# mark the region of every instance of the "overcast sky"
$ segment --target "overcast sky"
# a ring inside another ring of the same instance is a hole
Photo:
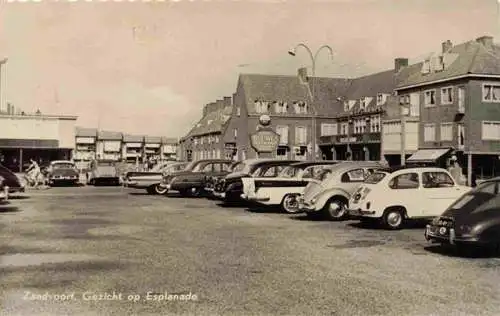
[[[295,75],[297,67],[310,64],[306,51],[300,49],[296,58],[289,56],[286,51],[300,42],[308,44],[313,50],[326,43],[336,52],[332,63],[323,52],[317,66],[317,74],[323,76],[357,76],[391,68],[395,57],[407,57],[415,61],[432,51],[440,50],[441,42],[449,39],[456,44],[484,35],[499,37],[497,2],[493,0],[359,0],[266,2],[262,1],[214,2],[130,3],[68,2],[62,0],[56,3],[46,0],[41,3],[4,3],[0,5],[0,56],[8,57],[7,79],[7,100],[26,111],[35,111],[38,107],[43,113],[78,115],[78,125],[132,133],[176,137],[184,135],[201,115],[203,105],[234,93],[239,73],[269,73]]]

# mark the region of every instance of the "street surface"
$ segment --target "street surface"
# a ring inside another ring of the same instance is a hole
[[[22,198],[15,199],[0,207],[0,231],[1,315],[259,315],[500,315],[500,258],[458,258],[448,251],[440,251],[424,242],[423,225],[400,231],[387,231],[374,228],[356,227],[355,222],[338,223],[306,220],[301,214],[292,216],[264,211],[250,211],[243,207],[225,208],[210,200],[146,195],[141,191],[112,187],[63,187],[29,192]]]

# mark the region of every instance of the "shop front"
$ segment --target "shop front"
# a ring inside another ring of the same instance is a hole
[[[331,158],[333,160],[343,160],[366,161],[380,161],[380,136],[377,132],[368,134],[351,136],[338,136],[332,137],[333,144],[323,145],[321,148],[323,153],[327,158]]]

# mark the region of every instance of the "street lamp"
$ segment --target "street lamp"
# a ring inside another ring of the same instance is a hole
[[[309,47],[303,43],[299,43],[292,49],[288,51],[288,54],[292,56],[296,56],[296,51],[299,47],[303,47],[308,53],[311,61],[312,71],[312,81],[314,81],[315,74],[316,68],[316,60],[319,54],[323,49],[327,49],[329,53],[331,59],[333,60],[333,49],[327,45],[323,45],[319,47],[314,55]],[[311,101],[312,119],[311,118],[312,132],[312,136],[311,134],[312,139],[311,143],[312,147],[312,151],[311,160],[315,160],[317,152],[316,146],[317,147],[316,141],[317,137],[316,125],[317,113],[314,103],[314,90],[308,82],[308,90]]]

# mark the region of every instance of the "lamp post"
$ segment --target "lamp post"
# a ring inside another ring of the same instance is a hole
[[[296,56],[296,51],[299,47],[303,47],[308,53],[311,61],[312,71],[312,81],[314,81],[316,68],[316,60],[319,54],[323,49],[327,49],[329,53],[331,59],[333,60],[333,49],[327,45],[323,45],[319,47],[314,55],[309,47],[303,43],[299,43],[292,49],[287,52],[292,56]],[[316,142],[317,136],[316,126],[317,112],[314,103],[314,90],[308,82],[308,90],[311,101],[312,119],[311,118],[312,131],[311,136],[312,140],[311,143],[312,147],[312,151],[311,160],[315,160],[317,152],[317,146]],[[314,83],[312,86],[314,87]]]
[[[365,155],[364,160],[366,161],[370,161],[370,152],[368,147],[369,143],[369,138],[368,134],[371,132],[370,127],[371,118],[369,116],[365,118],[365,122],[366,122],[364,134],[365,138],[364,155]]]

